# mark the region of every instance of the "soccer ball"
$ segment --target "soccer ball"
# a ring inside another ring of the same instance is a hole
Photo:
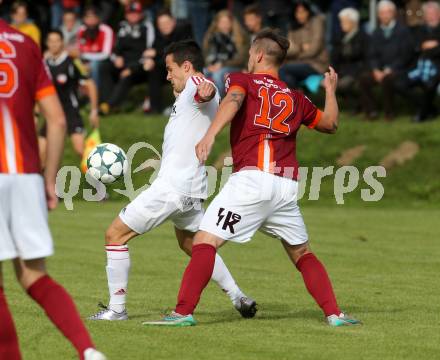
[[[125,174],[128,165],[125,152],[119,147],[110,143],[104,143],[95,147],[90,153],[87,159],[87,166],[89,174],[94,178],[105,184],[109,184],[114,182],[119,178]]]

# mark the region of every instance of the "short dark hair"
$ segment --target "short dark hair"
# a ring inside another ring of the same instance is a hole
[[[196,71],[202,72],[204,65],[204,60],[202,51],[198,44],[193,40],[189,39],[171,43],[165,48],[164,53],[164,58],[168,55],[173,55],[174,60],[179,66],[183,64],[184,61],[189,61],[193,66]]]
[[[64,40],[64,36],[62,32],[58,29],[52,29],[47,33],[46,37],[46,41],[51,34],[56,34],[63,40]]]
[[[286,57],[288,48],[290,47],[290,41],[285,37],[277,30],[266,28],[257,33],[253,41],[252,45],[259,49],[264,50],[267,56],[273,59],[274,65],[279,66],[283,63]]]
[[[243,15],[247,15],[251,14],[255,15],[259,17],[263,17],[263,14],[260,7],[257,3],[246,6],[244,9],[243,14]]]
[[[160,17],[160,16],[164,16],[164,15],[166,16],[173,17],[173,16],[169,8],[165,7],[161,9],[157,12],[156,17],[156,19]]]
[[[99,18],[101,17],[100,14],[99,8],[93,5],[90,5],[85,7],[82,15],[85,16],[91,13],[92,14]]]
[[[295,4],[294,5],[294,12],[300,6],[302,6],[312,17],[314,14],[314,10],[312,5],[310,1],[308,0],[296,0]]]
[[[24,7],[27,13],[28,11],[28,5],[25,1],[21,1],[19,0],[17,1],[16,1],[12,4],[10,13],[13,14],[15,14],[17,12],[19,8]]]
[[[72,14],[76,16],[77,18],[77,13],[74,8],[65,8],[63,12],[63,16],[67,14]]]

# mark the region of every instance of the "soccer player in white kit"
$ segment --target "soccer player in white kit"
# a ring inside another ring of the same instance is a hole
[[[219,94],[213,83],[202,77],[203,57],[200,47],[191,39],[171,44],[164,52],[168,74],[166,79],[171,82],[176,98],[164,135],[162,159],[158,177],[148,189],[144,191],[121,211],[107,230],[105,236],[107,259],[107,275],[110,299],[109,304],[96,314],[91,316],[90,320],[127,320],[128,316],[125,306],[130,265],[129,249],[127,244],[133,237],[147,232],[169,219],[174,223],[176,236],[180,247],[191,256],[193,238],[203,217],[204,211],[201,203],[207,196],[207,179],[205,167],[199,163],[194,150],[196,144],[202,139],[217,111],[220,100]],[[246,318],[254,317],[257,310],[255,301],[247,296],[240,290],[220,256],[217,253],[212,278],[230,298],[235,308]]]

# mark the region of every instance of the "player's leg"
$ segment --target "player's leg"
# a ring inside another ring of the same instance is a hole
[[[82,158],[84,150],[85,142],[85,137],[83,132],[79,133],[73,133],[71,136],[71,140],[73,149],[76,154],[81,158]]]
[[[306,287],[309,292],[323,311],[330,323],[329,317],[339,317],[341,312],[338,306],[331,282],[324,266],[311,251],[308,240],[307,231],[299,208],[295,200],[298,189],[298,184],[288,179],[276,178],[276,185],[278,190],[274,200],[277,205],[262,227],[263,231],[280,239],[289,257],[298,270],[302,275]]]
[[[169,316],[160,321],[145,322],[144,325],[159,325],[178,326],[195,325],[192,315],[199,301],[202,292],[212,276],[214,268],[217,249],[227,240],[238,242],[248,242],[262,224],[267,215],[266,202],[261,199],[261,187],[259,181],[259,175],[257,171],[242,171],[229,179],[225,185],[207,209],[200,225],[200,229],[194,237],[191,259],[184,273],[178,297],[178,302],[173,313]]]
[[[251,318],[255,316],[256,312],[256,302],[244,294],[238,286],[229,270],[221,257],[217,252],[215,259],[214,267],[211,279],[218,284],[219,287],[228,295],[234,306],[244,318]],[[182,230],[175,227],[175,231],[179,244],[180,248],[190,256],[191,256],[192,249],[195,233],[186,230]]]
[[[282,244],[287,254],[292,262],[301,273],[306,287],[311,296],[312,296],[323,311],[326,317],[335,314],[339,315],[341,313],[336,300],[330,279],[324,266],[313,253],[312,253],[308,242],[298,245],[292,245],[283,240]]]
[[[325,315],[330,326],[343,326],[360,324],[360,321],[349,316],[341,311],[337,303],[332,284],[325,267],[316,256],[312,253],[308,242],[300,245],[292,245],[283,240],[282,243],[289,257],[298,270],[301,272],[305,285],[308,291],[325,314]]]
[[[109,297],[108,306],[100,305],[103,308],[95,314],[89,317],[90,320],[128,320],[128,315],[125,308],[128,285],[129,274],[131,265],[128,245],[128,241],[138,234],[122,221],[118,215],[113,221],[106,231],[105,236],[105,247],[107,259],[106,269]]]
[[[15,327],[12,316],[9,310],[4,291],[3,284],[2,266],[2,262],[0,262],[0,317],[1,321],[0,332],[0,359],[17,360],[21,359],[19,348],[18,338],[16,332]]]
[[[215,235],[205,231],[198,231],[194,238],[191,259],[188,266],[185,271],[178,297],[178,302],[175,311],[179,314],[185,315],[192,314],[199,301],[201,293],[211,279],[215,264],[215,258],[217,249],[224,243],[224,240]]]
[[[84,325],[73,301],[71,297],[63,287],[55,281],[46,273],[45,262],[44,258],[28,260],[23,260],[18,258],[14,260],[14,266],[17,278],[22,287],[27,291],[28,295],[42,307],[48,317],[52,322],[72,344],[78,352],[80,359],[106,359],[103,355],[94,350],[94,345],[87,330]]]
[[[144,191],[122,210],[107,229],[105,236],[105,242],[107,258],[107,264],[106,269],[109,293],[109,303],[108,308],[102,305],[103,309],[89,318],[92,320],[126,320],[128,317],[125,307],[128,288],[128,282],[130,267],[131,266],[128,243],[135,236],[145,233],[164,222],[174,210],[174,206],[167,201],[167,195],[171,192],[166,188],[164,189],[159,183],[154,182],[148,189]]]
[[[126,320],[128,317],[125,309],[127,290],[128,292],[128,281],[131,264],[128,245],[129,240],[130,240],[139,234],[133,230],[121,220],[119,216],[112,221],[105,234],[105,244],[107,259],[106,271],[108,283],[109,295],[108,309],[105,309],[94,316],[90,319],[105,320]]]

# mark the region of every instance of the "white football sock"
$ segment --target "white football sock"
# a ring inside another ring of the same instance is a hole
[[[219,254],[217,252],[215,259],[215,263],[213,273],[211,279],[215,281],[220,287],[229,297],[234,304],[239,303],[239,299],[244,296],[244,295],[240,289],[237,285],[231,274]]]
[[[126,296],[127,293],[128,279],[130,267],[130,263],[129,250],[127,245],[106,245],[107,260],[107,264],[106,268],[109,292],[110,297],[109,304],[110,309],[116,312],[121,312],[125,310]]]

